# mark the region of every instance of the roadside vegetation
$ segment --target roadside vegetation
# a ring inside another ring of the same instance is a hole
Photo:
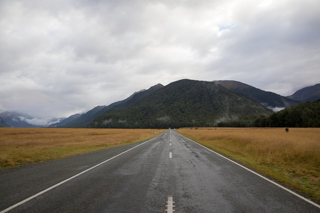
[[[125,129],[69,129],[47,128],[0,128],[0,169],[46,161],[65,157],[111,147],[133,143],[149,139],[165,130],[145,129],[133,129],[129,130]]]
[[[278,181],[290,188],[302,192],[318,202],[320,202],[320,128],[226,128],[183,128],[178,131],[188,137],[214,150],[239,162],[260,173]]]

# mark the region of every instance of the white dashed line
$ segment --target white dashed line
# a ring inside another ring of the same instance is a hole
[[[173,199],[173,197],[171,196],[169,196],[168,199],[166,207],[167,207],[166,212],[169,213],[173,213],[174,212],[173,208],[176,207],[172,204],[174,204]]]
[[[169,153],[169,157],[171,160],[172,156],[172,152]]]

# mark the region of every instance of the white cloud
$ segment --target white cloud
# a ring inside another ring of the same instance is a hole
[[[278,112],[286,108],[282,107],[267,107],[270,109],[274,112]]]

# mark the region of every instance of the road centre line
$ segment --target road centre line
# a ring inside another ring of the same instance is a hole
[[[176,206],[172,205],[174,204],[173,199],[173,197],[171,196],[168,197],[167,206],[166,204],[167,210],[166,208],[167,213],[173,213],[174,210],[172,209]]]
[[[137,145],[121,153],[106,160],[87,169],[75,175],[60,182],[44,190],[17,203],[1,211],[0,212],[0,213],[4,213],[9,211],[31,200],[53,189],[75,178],[95,168],[112,160],[134,149],[156,138],[157,137],[155,137]]]
[[[298,194],[283,186],[269,179],[254,171],[232,160],[212,150],[207,147],[206,147],[201,144],[186,137],[179,133],[180,135],[189,140],[195,143],[204,148],[217,155],[233,163],[250,172],[271,183],[286,191],[307,202],[311,204],[316,207],[320,208],[320,205]]]

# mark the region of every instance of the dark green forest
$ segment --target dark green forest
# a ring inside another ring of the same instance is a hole
[[[320,99],[314,101],[301,104],[285,109],[279,112],[273,114],[267,117],[266,116],[262,116],[254,122],[254,127],[320,127]]]
[[[126,108],[118,109],[112,109],[97,118],[91,123],[89,127],[98,128],[161,128],[198,127],[215,126],[219,125],[223,126],[230,125],[245,126],[252,125],[252,122],[262,114],[268,115],[272,112],[265,107],[243,95],[234,93],[219,85],[213,82],[206,82],[187,80],[181,80],[158,90],[133,104],[133,105]]]

